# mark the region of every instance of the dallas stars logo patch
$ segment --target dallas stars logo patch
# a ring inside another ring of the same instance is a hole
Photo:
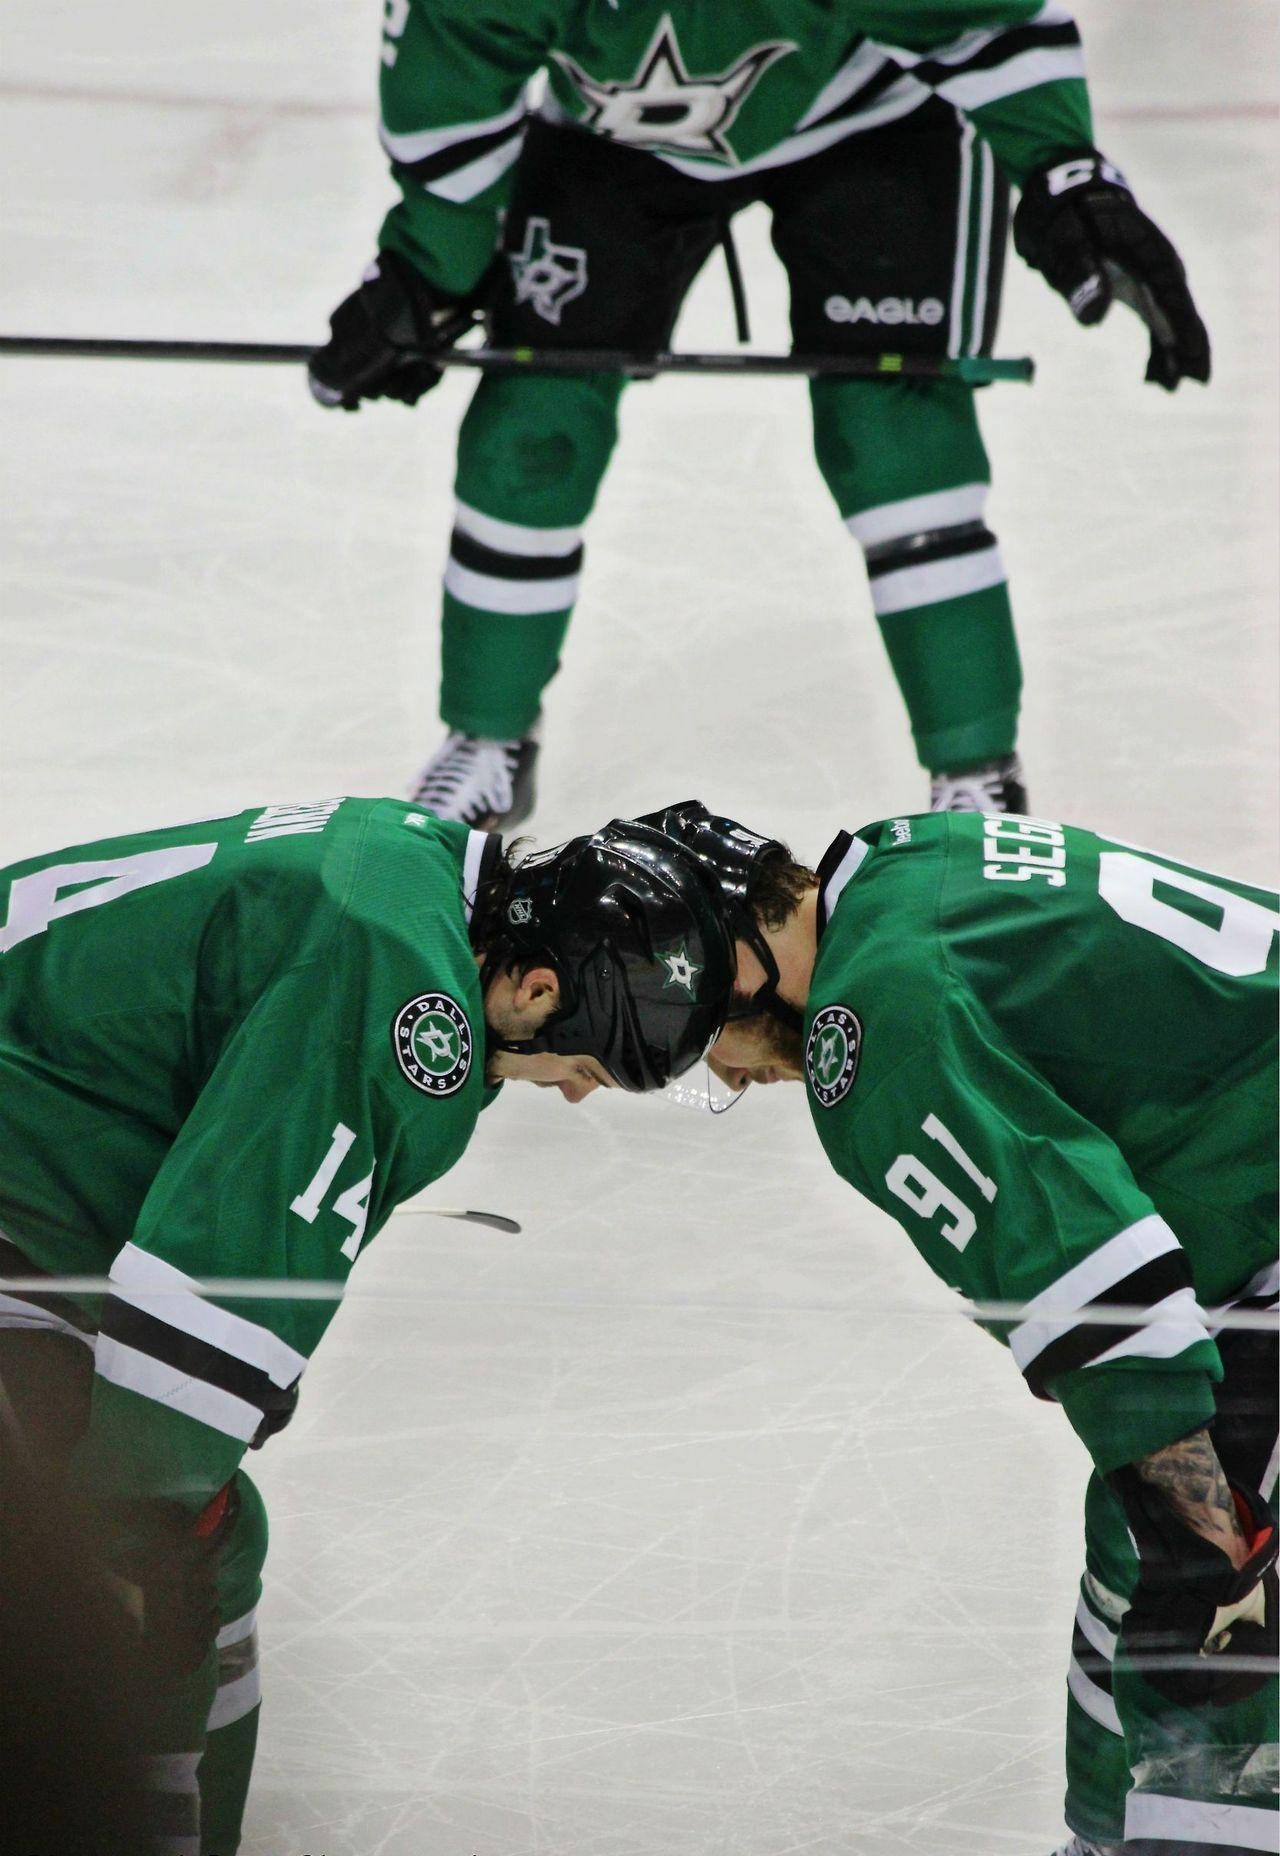
[[[810,1086],[818,1102],[825,1108],[832,1108],[847,1095],[856,1077],[862,1042],[862,1026],[856,1015],[845,1006],[836,1004],[822,1009],[814,1018],[806,1048],[806,1070]]]
[[[529,303],[537,315],[558,326],[564,306],[584,293],[587,287],[587,260],[585,249],[554,244],[550,237],[549,220],[532,216],[527,222],[521,252],[509,254],[517,304]]]
[[[695,998],[695,982],[704,968],[690,960],[685,943],[656,956],[667,969],[663,982],[663,991],[672,986],[682,992],[691,1000]]]
[[[397,1064],[409,1083],[426,1094],[439,1097],[454,1094],[466,1081],[472,1065],[473,1039],[469,1022],[461,1007],[447,994],[432,991],[408,1002],[398,1011],[390,1030]]]
[[[771,64],[796,48],[794,41],[765,41],[745,52],[731,68],[717,75],[690,76],[670,16],[664,14],[630,82],[600,82],[559,51],[552,54],[589,106],[582,125],[617,142],[654,151],[705,155],[735,166],[739,160],[725,137],[751,90]]]

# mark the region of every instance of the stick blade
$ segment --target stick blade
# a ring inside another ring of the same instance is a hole
[[[471,1222],[507,1234],[520,1234],[523,1228],[517,1221],[504,1215],[479,1210],[431,1206],[425,1209],[433,1215]]]

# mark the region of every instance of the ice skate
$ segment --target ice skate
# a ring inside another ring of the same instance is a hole
[[[960,772],[934,772],[931,776],[930,810],[936,812],[974,812],[1025,813],[1027,798],[1020,761],[1015,754],[993,763]]]
[[[453,730],[420,774],[409,796],[441,818],[459,821],[480,830],[505,829],[519,825],[531,814],[535,799],[535,770],[539,747],[536,736],[507,740],[472,736]]]

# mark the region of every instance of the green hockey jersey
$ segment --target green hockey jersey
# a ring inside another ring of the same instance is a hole
[[[1014,181],[1055,156],[1092,144],[1092,131],[1078,28],[1059,0],[733,0],[426,0],[387,0],[382,48],[381,137],[403,196],[384,224],[380,243],[403,253],[443,290],[461,293],[473,287],[491,256],[536,77],[546,74],[538,113],[650,155],[681,173],[714,181],[792,163],[863,131],[902,118],[937,96],[969,118]]]
[[[887,820],[836,840],[820,868],[819,947],[806,1016],[806,1088],[816,1128],[835,1170],[901,1223],[932,1270],[978,1304],[1004,1304],[1009,1318],[991,1320],[1035,1392],[1057,1398],[1103,1472],[1175,1440],[1211,1417],[1218,1362],[1211,1308],[1275,1286],[1277,897],[1079,829],[1017,816],[944,814]]]
[[[34,1268],[62,1276],[111,1277],[110,1297],[46,1302],[47,1319],[20,1298],[0,1296],[0,1319],[82,1332],[95,1348],[94,1420],[81,1454],[89,1482],[129,1474],[137,1495],[168,1494],[200,1503],[230,1476],[245,1448],[289,1407],[297,1380],[336,1307],[331,1300],[212,1298],[194,1292],[196,1279],[343,1282],[358,1252],[399,1203],[445,1172],[465,1149],[485,1097],[483,1012],[466,902],[499,842],[396,801],[336,799],[257,811],[78,847],[0,871],[0,1233]]]

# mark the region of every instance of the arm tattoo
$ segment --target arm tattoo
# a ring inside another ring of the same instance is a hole
[[[1247,1547],[1227,1481],[1206,1429],[1201,1429],[1167,1447],[1135,1462],[1134,1467],[1141,1479],[1156,1488],[1180,1519],[1224,1550],[1235,1563]]]

